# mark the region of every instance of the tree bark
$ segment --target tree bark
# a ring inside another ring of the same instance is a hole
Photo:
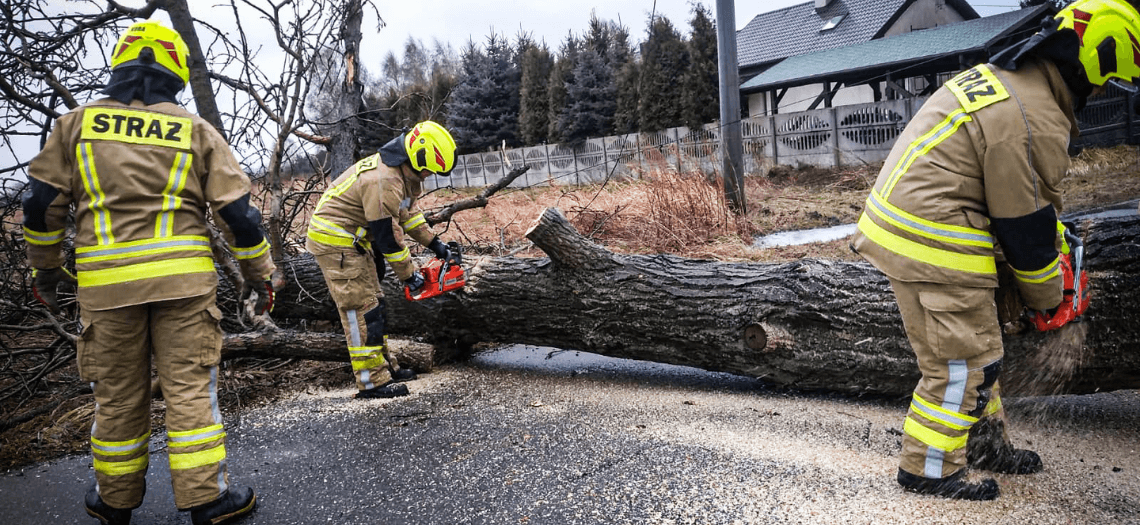
[[[669,255],[616,255],[580,236],[557,209],[547,209],[526,236],[550,258],[481,257],[469,260],[466,288],[425,302],[406,302],[394,279],[385,279],[390,333],[427,336],[442,355],[482,342],[525,344],[580,350],[615,357],[670,363],[757,377],[778,385],[855,393],[907,394],[920,377],[887,279],[867,263],[806,259],[780,264],[735,263],[690,259]],[[1074,365],[1046,393],[1078,393],[1140,387],[1140,329],[1136,321],[1140,300],[1140,217],[1084,221],[1092,304],[1081,326],[1089,335],[1071,356]],[[338,321],[317,265],[309,256],[284,261],[283,268],[289,284],[279,295],[274,317]],[[1042,334],[1024,330],[1022,321],[1011,317],[1006,324],[1005,393],[1038,393],[1044,372],[1030,367],[1051,361],[1040,352],[1055,349],[1056,333]],[[1020,315],[1016,299],[999,292],[999,303]]]

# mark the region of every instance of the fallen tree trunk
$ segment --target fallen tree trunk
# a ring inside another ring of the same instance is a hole
[[[668,255],[616,255],[580,236],[557,210],[547,209],[526,236],[550,258],[482,257],[469,260],[468,284],[463,290],[417,304],[404,300],[393,279],[385,279],[391,334],[424,335],[437,344],[438,363],[453,352],[479,342],[516,343],[582,350],[609,356],[677,364],[756,377],[779,385],[855,393],[909,394],[919,375],[887,280],[869,264],[808,259],[780,264],[734,263],[689,259]],[[1048,393],[1140,388],[1140,329],[1136,322],[1140,299],[1140,216],[1083,222],[1093,301],[1086,319],[1088,337],[1061,385],[1050,385]],[[273,317],[336,320],[337,314],[311,257],[299,257],[283,264],[290,285],[280,293]],[[1050,334],[1019,331],[1015,319],[1007,325],[1004,389],[1015,394],[1035,392],[1032,365],[1042,360],[1039,353]],[[343,336],[338,346],[325,353],[307,345],[309,357],[344,359]]]

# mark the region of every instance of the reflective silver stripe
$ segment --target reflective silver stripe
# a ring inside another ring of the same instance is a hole
[[[355,234],[340,226],[326,219],[324,219],[318,216],[313,216],[311,222],[316,224],[319,228],[327,231],[330,233],[335,233],[345,237],[357,239],[362,238],[367,234],[367,230],[361,227],[358,227]]]
[[[346,316],[349,322],[350,338],[351,347],[358,347],[362,346],[357,317],[357,311],[355,309],[346,311]]]
[[[945,393],[942,408],[951,412],[959,412],[964,399],[969,371],[965,360],[947,360],[948,370],[948,382]],[[941,478],[946,453],[933,447],[927,446],[926,460],[924,468],[924,476],[930,478]]]
[[[95,452],[112,455],[117,452],[121,453],[133,451],[147,447],[149,443],[149,439],[141,439],[139,442],[117,446],[111,446],[99,444],[92,440],[91,447]],[[143,437],[149,437],[149,432],[148,434]]]
[[[938,479],[942,477],[942,472],[945,456],[945,452],[933,447],[927,446],[926,461],[924,467],[924,477]]]
[[[145,243],[136,245],[116,247],[112,244],[110,248],[96,249],[82,252],[82,256],[77,256],[77,262],[81,262],[87,259],[115,255],[123,255],[135,252],[145,251],[157,249],[169,249],[185,247],[209,247],[209,242],[204,239],[188,239],[186,240],[177,240],[149,243]]]
[[[1056,273],[1060,265],[1060,259],[1058,258],[1044,269],[1037,272],[1027,272],[1015,269],[1015,274],[1018,279],[1034,281],[1044,280]]]
[[[906,156],[899,161],[884,187],[890,193],[902,175],[906,173],[916,157],[929,146],[939,143],[955,131],[961,121],[971,119],[970,115],[963,112],[955,114],[944,120],[941,127],[923,141],[911,144],[908,148]]]
[[[219,436],[224,434],[224,428],[216,428],[211,430],[191,435],[179,436],[170,436],[168,433],[168,441],[175,443],[187,442],[206,439],[213,437]]]
[[[375,387],[373,383],[370,380],[370,371],[367,369],[363,369],[359,371],[360,378],[360,382],[364,385],[364,391]]]
[[[210,405],[212,409],[213,419],[216,424],[222,424],[222,418],[218,401],[217,389],[218,373],[218,366],[213,366],[210,371],[209,392]]]
[[[43,244],[45,245],[57,243],[63,239],[64,235],[64,230],[58,230],[54,232],[45,233],[41,232],[37,232],[29,229],[25,226],[23,229],[25,239],[34,244]]]
[[[164,194],[163,210],[159,215],[159,221],[157,228],[156,237],[168,237],[173,235],[171,222],[174,210],[180,209],[182,200],[179,194],[185,186],[188,163],[190,155],[184,152],[178,152],[167,189],[168,193]]]
[[[966,427],[972,426],[973,422],[969,421],[943,413],[934,411],[918,402],[912,402],[911,407],[914,410],[921,413],[929,419],[938,422],[948,422]]]
[[[993,236],[980,234],[973,234],[934,227],[916,222],[906,217],[896,214],[885,206],[880,201],[881,197],[872,190],[870,202],[874,211],[920,231],[933,235],[958,239],[993,244]]]

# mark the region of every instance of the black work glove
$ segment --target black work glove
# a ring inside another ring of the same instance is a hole
[[[436,255],[436,257],[446,262],[450,265],[461,265],[461,256],[459,251],[450,249],[447,245],[441,242],[437,236],[427,247]]]
[[[408,279],[404,281],[410,291],[414,293],[416,292],[424,286],[425,282],[424,278],[420,274],[419,272],[416,272]]]
[[[266,280],[258,282],[247,280],[244,285],[243,296],[248,298],[252,292],[257,292],[257,299],[253,307],[254,314],[259,316],[267,312],[272,312],[274,304],[275,292],[271,280]]]
[[[62,267],[49,269],[33,269],[33,294],[35,298],[47,307],[52,314],[58,314],[60,311],[57,300],[57,288],[60,283],[66,283],[74,286],[78,284],[75,276]]]

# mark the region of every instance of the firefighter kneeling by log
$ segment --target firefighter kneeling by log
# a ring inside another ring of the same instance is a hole
[[[385,332],[386,308],[380,285],[388,263],[405,286],[409,296],[415,299],[425,294],[425,280],[402,241],[405,233],[428,248],[446,265],[459,269],[460,255],[458,249],[450,249],[433,234],[422,213],[413,211],[414,200],[421,195],[423,181],[432,174],[448,176],[455,165],[456,144],[448,131],[434,121],[424,121],[380,148],[379,152],[359,161],[334,180],[319,200],[309,224],[306,247],[314,256],[338,309],[347,340],[351,364],[359,391],[356,398],[389,398],[408,395],[407,386],[401,383],[416,377],[413,371],[401,368],[388,351]]]
[[[1074,293],[1084,278],[1057,217],[1062,208],[1059,188],[1069,166],[1068,144],[1078,130],[1074,111],[1082,108],[1087,97],[1111,83],[1132,91],[1140,70],[1140,14],[1124,0],[1080,0],[1045,21],[1040,32],[951,79],[931,96],[899,137],[868,198],[852,248],[889,277],[921,374],[905,423],[898,481],[906,490],[952,498],[987,501],[999,497],[999,487],[992,478],[975,484],[965,481],[967,467],[1007,474],[1028,474],[1043,470],[1041,458],[1032,451],[1014,449],[1006,432],[998,382],[1004,353],[994,291],[998,284],[996,249],[998,245],[1016,277],[1017,287],[1038,328],[1059,328],[1087,308],[1087,295]]]

